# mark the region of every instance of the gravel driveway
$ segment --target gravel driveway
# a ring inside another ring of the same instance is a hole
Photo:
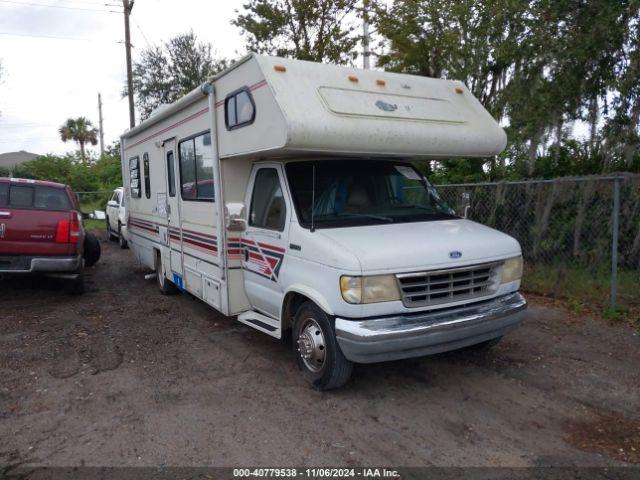
[[[411,360],[356,367],[351,383],[336,392],[320,393],[309,388],[295,366],[292,351],[282,343],[223,316],[186,294],[164,298],[130,254],[103,240],[103,257],[88,275],[89,291],[80,297],[67,294],[58,280],[10,279],[0,280],[0,473],[19,465],[77,466],[250,465],[273,466],[295,465],[496,466],[537,466],[541,465],[606,466],[640,463],[640,335],[628,327],[585,318],[575,318],[559,310],[532,303],[523,326],[487,354],[465,351]]]

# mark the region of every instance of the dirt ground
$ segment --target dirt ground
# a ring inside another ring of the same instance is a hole
[[[640,463],[640,336],[634,329],[587,318],[574,318],[559,310],[532,304],[522,327],[487,354],[465,351],[411,360],[356,367],[351,383],[340,390],[322,394],[308,387],[294,364],[293,351],[282,343],[223,316],[188,295],[163,297],[131,255],[103,239],[101,263],[88,271],[88,292],[78,297],[66,293],[61,282],[48,279],[0,280],[0,470],[9,466],[171,466],[286,466],[351,466],[374,465],[417,466],[608,466]]]

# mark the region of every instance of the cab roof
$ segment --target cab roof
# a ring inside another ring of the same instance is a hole
[[[8,177],[0,177],[0,182],[4,183],[8,183],[18,185],[33,185],[46,186],[56,188],[66,188],[68,185],[60,183],[42,180],[28,179]]]

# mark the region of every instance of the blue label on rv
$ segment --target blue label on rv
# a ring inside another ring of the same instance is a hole
[[[457,259],[462,257],[462,253],[459,251],[453,251],[449,252],[449,257],[452,259]]]
[[[177,273],[173,273],[173,283],[181,290],[183,290],[183,281],[182,277],[178,274]]]

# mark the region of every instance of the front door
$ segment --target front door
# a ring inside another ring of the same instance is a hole
[[[285,259],[291,209],[284,187],[285,183],[282,168],[277,164],[262,164],[255,166],[251,176],[246,203],[249,210],[248,225],[242,236],[242,243],[244,256],[242,263],[244,278],[245,291],[254,309],[259,312],[278,319],[283,298],[283,290],[279,278]]]
[[[181,238],[180,207],[179,203],[177,174],[178,170],[177,157],[177,153],[175,147],[175,139],[171,139],[164,142],[164,160],[166,171],[165,177],[167,182],[166,195],[166,209],[170,255],[170,266],[172,274],[168,275],[172,281],[181,287],[182,269],[182,245]],[[174,277],[177,273],[178,278]]]

